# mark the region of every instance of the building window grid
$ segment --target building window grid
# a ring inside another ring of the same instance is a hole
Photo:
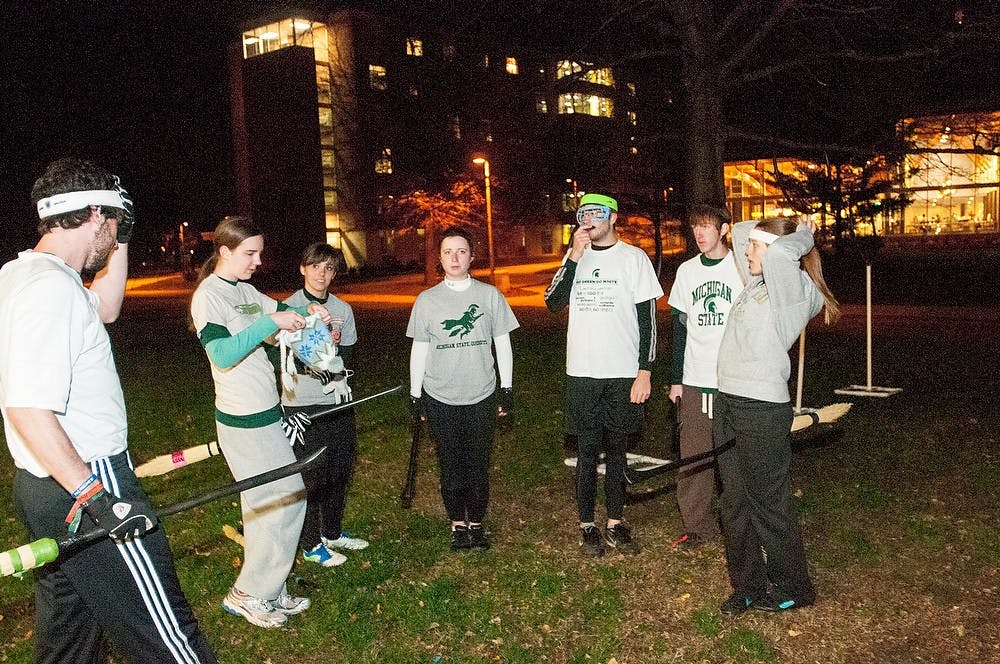
[[[558,110],[559,114],[584,114],[596,117],[612,117],[615,103],[610,98],[580,93],[564,93],[559,95]]]
[[[369,81],[371,89],[379,91],[386,91],[388,88],[387,73],[386,67],[381,65],[369,64]]]
[[[384,147],[380,155],[375,161],[374,168],[375,173],[386,175],[392,174],[393,170],[391,154],[391,148],[388,147]]]
[[[326,28],[324,24],[299,18],[287,18],[280,21],[271,23],[243,32],[242,36],[243,56],[247,59],[292,46],[303,46],[317,48],[322,45],[325,49],[326,37]]]

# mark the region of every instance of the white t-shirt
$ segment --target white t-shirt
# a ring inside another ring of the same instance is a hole
[[[262,317],[277,311],[277,301],[261,293],[247,282],[232,283],[212,274],[200,283],[192,298],[191,311],[196,330],[200,335],[207,324],[223,326],[233,337]],[[234,416],[254,415],[277,406],[279,401],[275,372],[263,346],[259,344],[250,354],[226,370],[210,362],[215,386],[217,411]]]
[[[693,386],[714,389],[718,387],[717,367],[718,353],[728,315],[733,303],[744,287],[735,263],[734,255],[731,250],[721,261],[712,265],[704,265],[701,254],[682,263],[678,268],[669,298],[670,306],[686,315],[686,338],[683,369],[683,384]]]
[[[28,407],[52,410],[84,463],[120,453],[127,448],[127,422],[122,389],[115,365],[109,337],[97,310],[98,296],[83,285],[80,275],[58,257],[43,252],[26,251],[0,269],[0,405],[4,413],[6,441],[16,465],[39,477],[49,477],[49,473],[25,446],[17,431],[7,423],[6,412],[8,407]]]
[[[619,240],[615,245],[603,250],[586,249],[577,266],[570,296],[570,309],[567,339],[567,374],[573,376],[599,378],[635,378],[638,372],[639,334],[636,304],[661,297],[663,292],[648,256],[640,249]]]

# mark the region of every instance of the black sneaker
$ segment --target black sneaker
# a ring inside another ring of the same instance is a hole
[[[729,598],[720,605],[720,609],[721,613],[729,615],[739,615],[745,612],[753,605],[755,605],[755,601],[751,598],[735,591]]]
[[[605,540],[608,546],[624,553],[634,554],[639,552],[639,547],[633,540],[631,533],[631,527],[623,521],[612,526],[606,527]]]
[[[815,601],[815,596],[795,598],[779,592],[771,592],[761,598],[753,600],[751,604],[753,608],[770,612],[776,612],[790,610],[812,605]]]
[[[485,550],[490,548],[490,543],[489,536],[482,524],[471,524],[468,530],[471,548],[476,548]]]
[[[696,533],[684,533],[673,542],[672,548],[678,551],[691,551],[701,546],[705,541]]]
[[[451,538],[451,549],[454,551],[471,549],[472,543],[468,526],[464,525],[456,525],[452,527]]]
[[[585,555],[593,557],[598,557],[603,556],[604,552],[600,530],[596,526],[591,524],[581,528],[581,552]]]

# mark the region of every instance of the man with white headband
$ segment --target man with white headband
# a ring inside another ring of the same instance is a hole
[[[68,158],[54,161],[35,183],[31,194],[39,217],[39,240],[34,250],[24,251],[0,270],[0,397],[6,440],[17,469],[13,484],[15,505],[32,538],[55,538],[100,527],[110,537],[61,555],[58,562],[36,570],[35,655],[36,662],[99,661],[106,639],[131,662],[216,662],[181,591],[165,535],[157,526],[155,512],[132,471],[127,449],[127,423],[123,395],[105,323],[114,321],[120,312],[127,274],[127,245],[133,225],[132,203],[117,177],[91,162]],[[94,275],[88,288],[83,275]]]
[[[577,215],[578,226],[566,257],[545,293],[546,304],[553,313],[570,306],[567,342],[567,382],[565,416],[567,432],[578,436],[577,493],[582,553],[588,556],[602,556],[606,547],[629,554],[639,551],[628,523],[624,521],[626,439],[638,429],[642,405],[651,395],[651,371],[656,349],[655,302],[663,293],[650,260],[642,250],[620,240],[614,226],[618,218],[618,202],[612,197],[590,193],[581,197]],[[603,538],[595,520],[598,456],[603,448],[606,462],[605,489],[607,520]]]

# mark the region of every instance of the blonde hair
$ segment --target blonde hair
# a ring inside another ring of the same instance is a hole
[[[815,245],[804,255],[800,259],[800,266],[807,274],[820,292],[824,300],[824,322],[828,325],[836,323],[840,316],[839,304],[827,285],[823,276],[821,256]],[[796,217],[781,217],[762,220],[754,227],[778,236],[790,235],[796,231],[800,220]]]

